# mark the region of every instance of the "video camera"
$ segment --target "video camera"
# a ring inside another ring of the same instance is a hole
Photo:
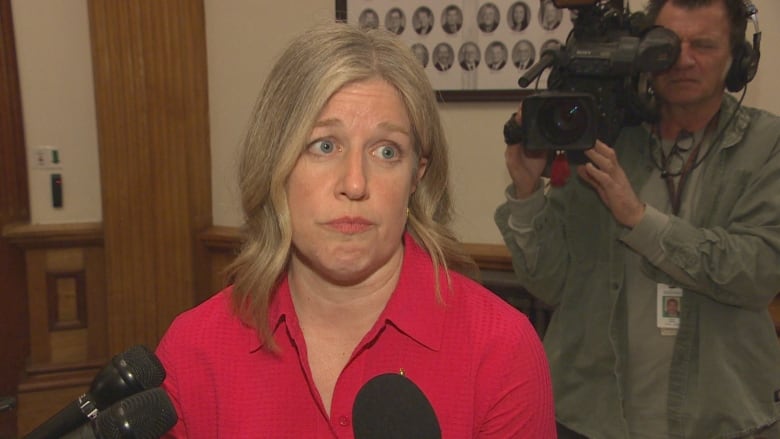
[[[570,161],[582,163],[586,160],[581,152],[593,147],[597,138],[612,146],[622,127],[652,120],[653,116],[652,96],[649,91],[649,74],[669,69],[676,61],[680,51],[680,41],[676,34],[666,28],[651,25],[643,12],[630,13],[622,1],[588,0],[552,0],[556,7],[564,7],[572,10],[573,28],[563,45],[543,52],[539,61],[518,80],[520,87],[525,88],[547,68],[551,68],[547,83],[547,90],[531,94],[523,99],[522,126],[525,147],[530,150],[566,150]]]

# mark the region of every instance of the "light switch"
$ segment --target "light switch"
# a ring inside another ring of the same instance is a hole
[[[63,186],[62,177],[60,173],[51,174],[51,182],[52,204],[53,208],[63,208]]]

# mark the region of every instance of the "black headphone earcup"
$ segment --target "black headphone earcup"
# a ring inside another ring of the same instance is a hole
[[[754,78],[757,71],[759,58],[759,53],[754,49],[750,43],[745,41],[736,47],[734,51],[732,63],[726,77],[725,83],[729,92],[739,92],[749,82]]]

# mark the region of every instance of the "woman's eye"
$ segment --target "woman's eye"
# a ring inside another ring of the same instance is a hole
[[[377,148],[376,152],[379,157],[386,160],[391,160],[396,158],[399,154],[398,150],[395,146],[388,145]]]
[[[337,149],[333,141],[327,140],[319,140],[314,142],[310,145],[309,150],[314,153],[325,154],[329,154],[333,152]]]

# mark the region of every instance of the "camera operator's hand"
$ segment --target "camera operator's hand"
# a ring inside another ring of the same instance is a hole
[[[512,179],[515,190],[515,196],[520,199],[528,198],[536,189],[548,163],[549,151],[542,150],[528,151],[520,143],[507,145],[505,152],[505,157],[507,168]],[[516,123],[521,124],[521,114],[522,108],[520,108],[515,116]]]
[[[620,224],[632,228],[638,224],[644,213],[645,205],[638,197],[631,186],[623,169],[619,164],[614,150],[602,142],[597,140],[594,148],[584,151],[590,162],[583,165],[578,166],[577,171],[578,175],[595,189],[613,216]]]

